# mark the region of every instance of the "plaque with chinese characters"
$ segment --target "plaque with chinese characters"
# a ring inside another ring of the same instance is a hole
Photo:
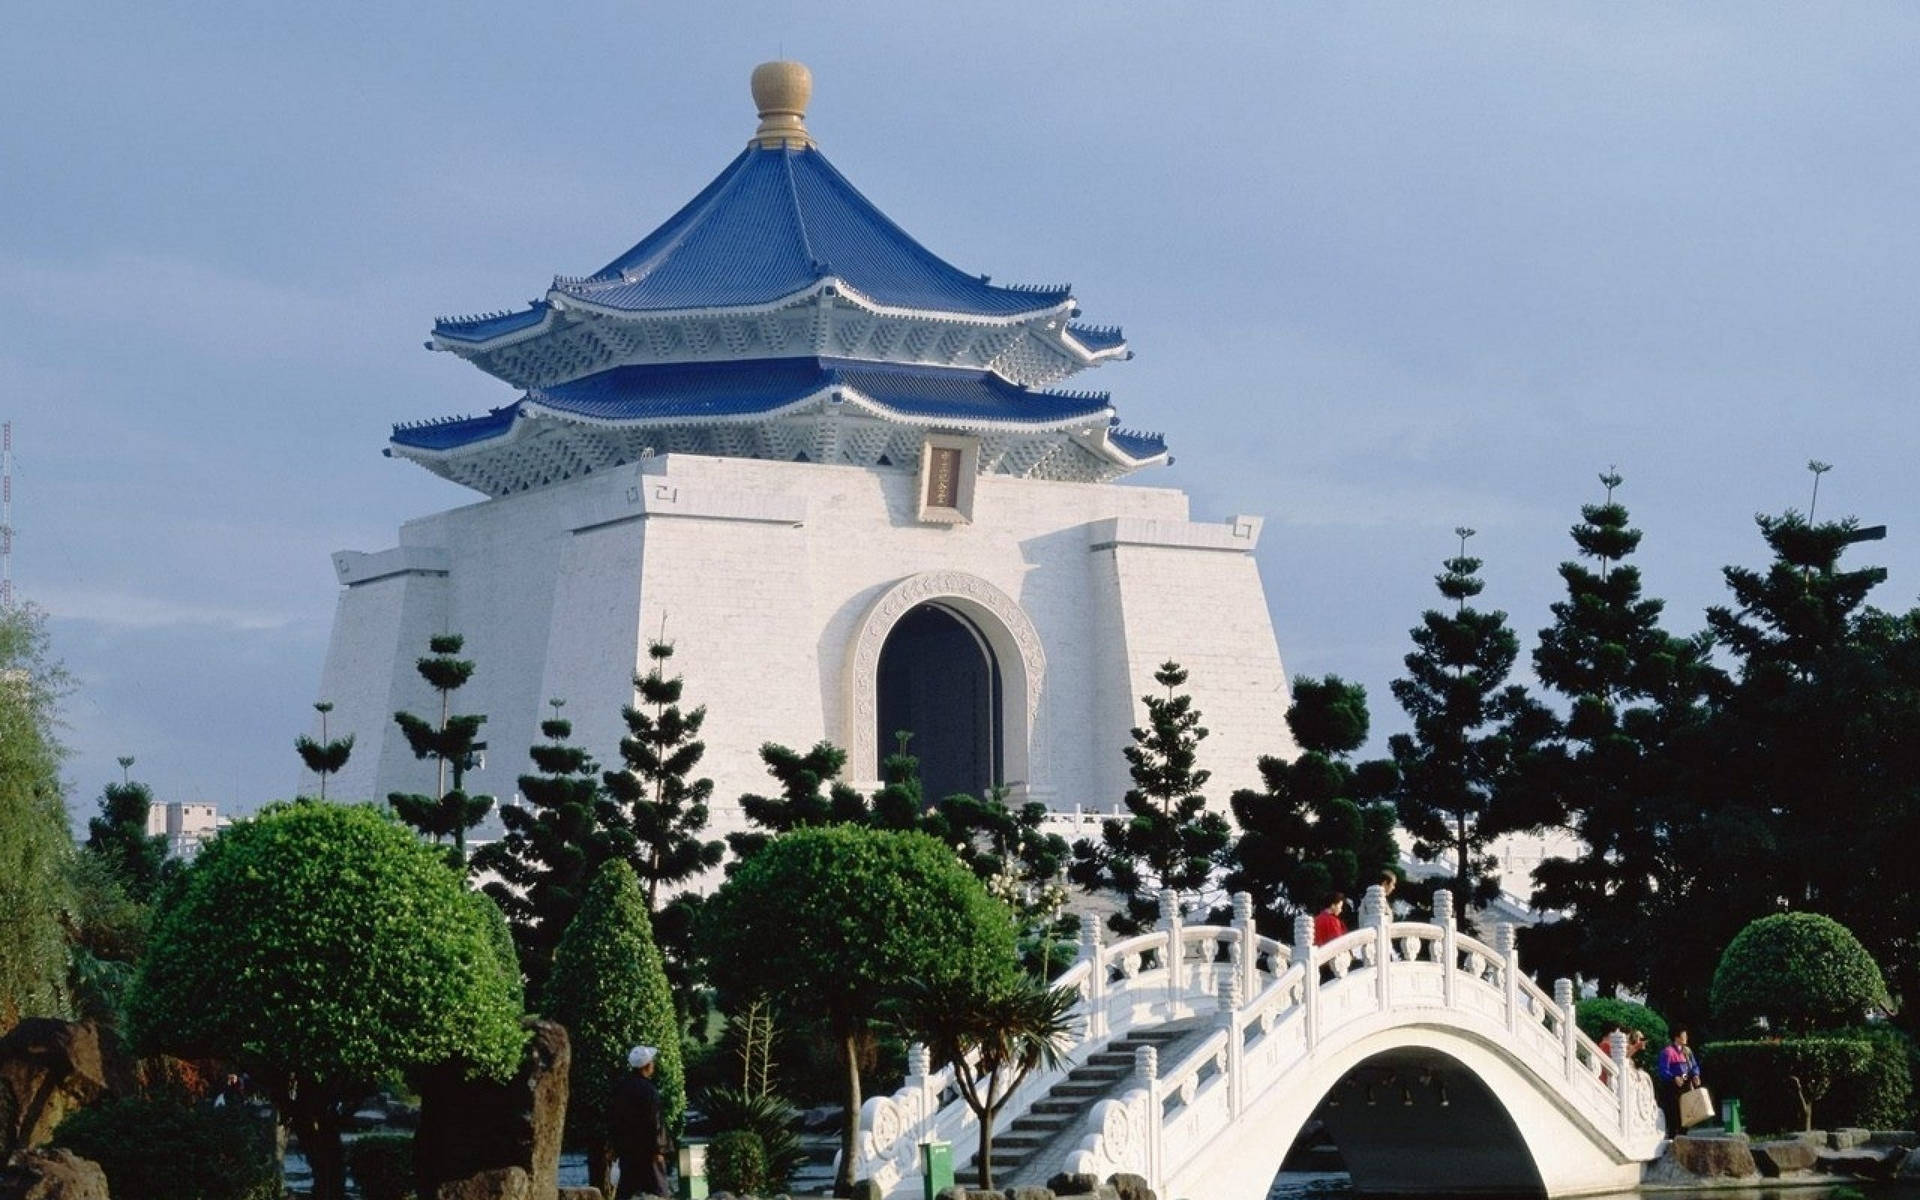
[[[960,480],[963,463],[963,451],[955,447],[936,446],[930,449],[925,480],[924,505],[929,508],[958,508],[960,503]]]

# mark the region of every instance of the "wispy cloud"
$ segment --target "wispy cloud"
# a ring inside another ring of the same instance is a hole
[[[29,597],[57,621],[84,622],[113,630],[128,631],[191,627],[206,627],[237,632],[259,632],[285,630],[301,622],[303,614],[224,606],[113,591],[55,588]]]

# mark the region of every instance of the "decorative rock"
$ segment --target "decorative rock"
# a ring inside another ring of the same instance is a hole
[[[531,1179],[527,1172],[517,1166],[478,1171],[462,1178],[442,1183],[432,1194],[434,1200],[528,1200],[531,1196]]]
[[[1763,1175],[1776,1178],[1785,1175],[1808,1171],[1815,1165],[1817,1154],[1815,1147],[1800,1138],[1787,1138],[1752,1144],[1750,1149],[1757,1166]]]
[[[1017,1186],[1006,1192],[1007,1200],[1056,1200],[1056,1195],[1050,1188],[1033,1186]]]
[[[0,1170],[0,1200],[109,1200],[108,1184],[103,1171],[96,1163],[79,1157],[66,1150],[31,1150],[14,1154]]]
[[[1866,1145],[1871,1135],[1869,1131],[1861,1128],[1843,1127],[1830,1132],[1828,1143],[1831,1149],[1838,1151],[1847,1151]]]
[[[876,1182],[870,1179],[861,1179],[854,1182],[851,1191],[851,1200],[884,1200],[884,1192]]]
[[[596,1188],[584,1187],[563,1187],[558,1189],[557,1200],[606,1200],[605,1193]]]
[[[941,1190],[936,1195],[935,1200],[967,1200],[969,1193],[965,1185],[955,1184]]]
[[[1117,1193],[1120,1200],[1157,1200],[1157,1196],[1144,1177],[1129,1173],[1117,1173],[1109,1177],[1107,1182]]]
[[[1062,1172],[1054,1175],[1047,1181],[1046,1186],[1058,1196],[1077,1196],[1094,1194],[1100,1184],[1097,1176],[1090,1173],[1078,1173]]]
[[[527,1178],[529,1200],[558,1200],[557,1172],[566,1105],[570,1051],[566,1030],[556,1023],[529,1018],[524,1024],[531,1034],[519,1072],[506,1084],[466,1080],[462,1066],[452,1064],[429,1072],[421,1085],[421,1121],[415,1137],[416,1193],[433,1197],[448,1184],[517,1167]]]
[[[0,1041],[0,1155],[44,1145],[62,1120],[72,1112],[97,1100],[109,1089],[98,1029],[91,1021],[74,1023],[50,1018],[30,1018],[19,1023]]]
[[[1746,1139],[1742,1137],[1710,1137],[1682,1136],[1672,1140],[1670,1152],[1678,1166],[1691,1175],[1703,1178],[1741,1178],[1758,1177],[1759,1171]]]
[[[1891,1180],[1901,1167],[1907,1154],[1896,1149],[1882,1151],[1864,1148],[1824,1151],[1817,1156],[1817,1166],[1825,1173],[1846,1175],[1869,1180]]]
[[[1905,1130],[1874,1130],[1870,1136],[1868,1145],[1878,1147],[1893,1147],[1910,1150],[1920,1146],[1920,1132]]]

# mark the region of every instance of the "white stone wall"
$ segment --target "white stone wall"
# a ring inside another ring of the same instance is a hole
[[[707,706],[705,774],[713,778],[719,817],[741,793],[770,785],[757,754],[763,742],[852,744],[847,655],[870,609],[889,589],[922,572],[964,572],[1006,595],[1038,634],[1046,663],[1026,785],[1055,808],[1111,808],[1127,787],[1122,748],[1162,660],[1182,661],[1209,730],[1202,763],[1215,773],[1209,796],[1222,808],[1233,787],[1254,785],[1259,754],[1288,754],[1285,677],[1254,561],[1258,519],[1192,524],[1185,495],[1173,489],[980,477],[970,525],[920,524],[911,471],[671,455],[529,493],[472,504],[408,523],[395,550],[335,555],[343,589],[319,697],[336,703],[329,732],[358,737],[352,760],[328,790],[345,798],[433,788],[432,767],[413,760],[390,717],[396,709],[438,713],[413,667],[432,632],[460,632],[478,673],[455,698],[455,711],[487,713],[485,766],[469,778],[469,790],[511,797],[550,697],[563,698],[578,739],[606,765],[615,762],[634,670],[663,623],[691,703]],[[872,780],[872,762],[851,762],[850,778]]]

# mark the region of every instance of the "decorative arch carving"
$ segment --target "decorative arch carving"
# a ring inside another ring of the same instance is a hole
[[[1004,774],[1011,784],[1032,787],[1037,733],[1041,718],[1041,698],[1046,670],[1045,653],[1038,631],[1019,605],[1003,591],[983,578],[961,571],[941,570],[910,575],[882,592],[859,619],[847,658],[844,692],[847,699],[847,736],[850,776],[867,780],[879,778],[879,749],[876,736],[879,658],[886,639],[900,618],[920,604],[933,603],[949,607],[971,619],[987,640],[1001,672],[1005,702],[999,715]]]

